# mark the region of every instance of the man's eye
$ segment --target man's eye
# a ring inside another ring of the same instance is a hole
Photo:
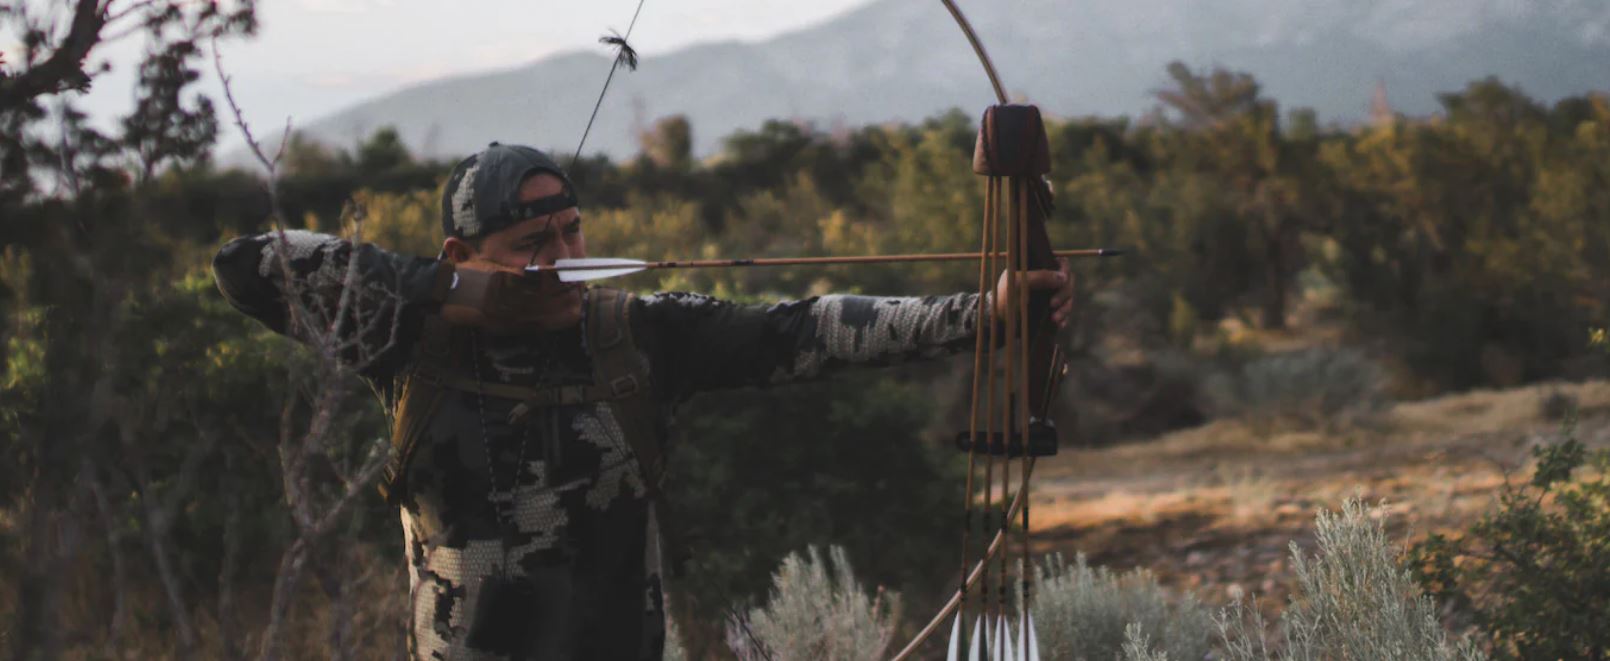
[[[565,233],[573,235],[580,233],[581,229],[581,224],[577,222],[573,223],[565,228]]]

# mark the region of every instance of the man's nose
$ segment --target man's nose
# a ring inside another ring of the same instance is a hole
[[[570,244],[570,242],[561,239],[553,242],[556,255],[553,259],[565,259],[577,257],[575,247]]]
[[[539,251],[536,257],[536,263],[540,265],[551,266],[555,264],[557,260],[571,258],[577,256],[572,254],[574,251],[562,241],[557,241],[542,247]]]

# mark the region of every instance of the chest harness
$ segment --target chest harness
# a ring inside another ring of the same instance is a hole
[[[650,499],[663,508],[661,491],[664,475],[664,435],[659,425],[660,410],[645,367],[631,335],[630,310],[633,294],[609,287],[589,289],[584,319],[585,342],[592,359],[592,384],[542,387],[483,382],[474,372],[473,355],[469,351],[472,329],[452,327],[436,316],[427,317],[410,371],[401,380],[391,438],[392,450],[378,489],[389,505],[399,505],[407,498],[407,472],[420,440],[449,390],[518,401],[509,414],[509,422],[516,425],[538,408],[603,403],[609,407],[639,465]]]

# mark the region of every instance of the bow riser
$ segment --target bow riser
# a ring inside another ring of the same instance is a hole
[[[1039,108],[1031,105],[1006,104],[989,107],[982,117],[972,164],[975,173],[991,178],[991,188],[996,190],[996,181],[1004,181],[1010,219],[1014,220],[1018,245],[1009,247],[1007,270],[1016,273],[1060,268],[1044,223],[1051,209],[1051,191],[1043,176],[1049,173],[1049,145]],[[1027,455],[1038,457],[1056,454],[1059,443],[1056,427],[1048,415],[1066,365],[1057,338],[1057,328],[1051,317],[1052,292],[1041,290],[1027,293],[1026,314],[1019,317],[1018,341],[1024,343],[1028,363],[1019,367],[1025,371],[1009,388],[1013,398],[1027,397],[1028,416]],[[963,432],[956,437],[961,450],[1017,458],[1026,452],[1020,417],[1012,414],[1006,433],[983,431]],[[1023,310],[1011,310],[1008,314],[1019,314]]]

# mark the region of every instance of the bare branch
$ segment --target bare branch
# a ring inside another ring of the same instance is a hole
[[[100,42],[101,32],[107,21],[106,9],[100,5],[99,0],[76,0],[68,33],[45,60],[14,75],[0,78],[0,109],[20,105],[39,96],[87,86],[90,76],[84,69],[84,63],[92,49]]]

